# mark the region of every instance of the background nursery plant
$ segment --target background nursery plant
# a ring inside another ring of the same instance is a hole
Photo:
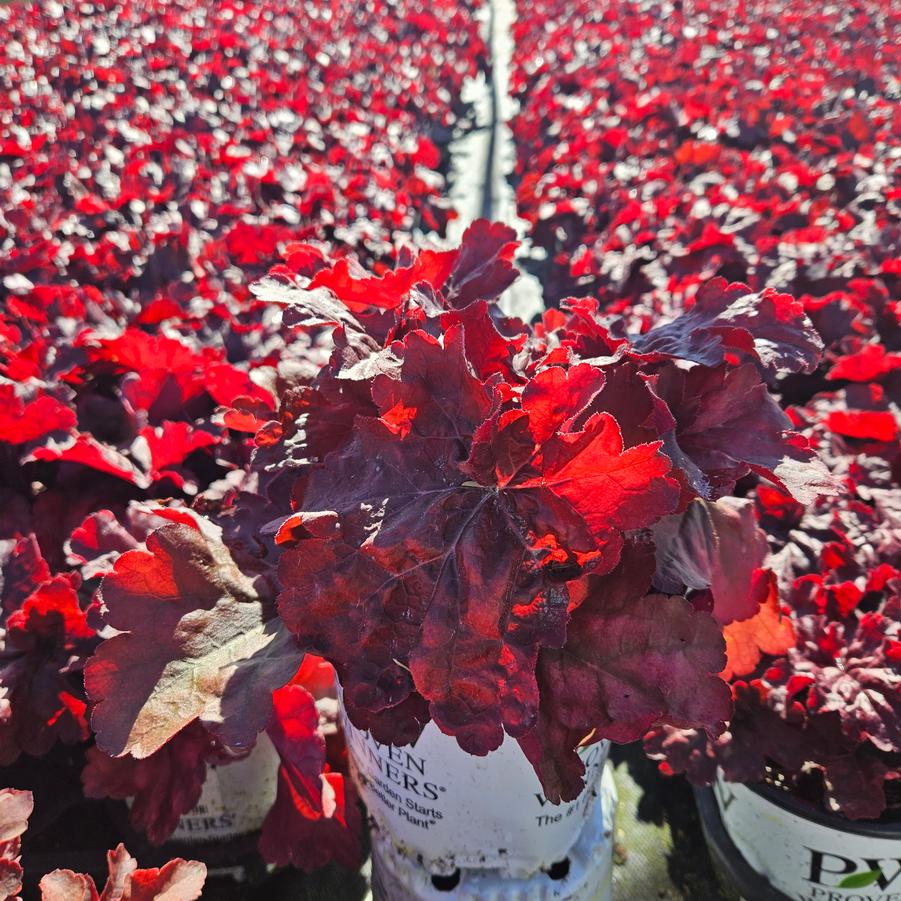
[[[779,596],[757,616],[733,629],[734,664],[730,666],[735,712],[727,732],[712,742],[696,731],[665,728],[648,737],[649,748],[665,761],[662,765],[701,784],[711,782],[718,766],[729,781],[753,783],[765,780],[777,783],[817,806],[854,820],[898,815],[898,779],[901,760],[899,689],[901,685],[901,613],[899,602],[901,552],[897,479],[898,447],[891,369],[875,377],[866,362],[881,345],[843,338],[830,349],[829,379],[847,382],[844,388],[816,393],[806,404],[789,412],[818,448],[842,486],[840,492],[804,508],[776,489],[757,487],[755,513],[772,547],[767,561],[778,576]],[[746,654],[747,642],[765,652]],[[842,353],[849,342],[853,352]]]

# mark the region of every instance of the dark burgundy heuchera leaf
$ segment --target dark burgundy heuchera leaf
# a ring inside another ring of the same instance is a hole
[[[252,580],[238,569],[224,545],[190,525],[171,524],[150,535],[146,550],[130,551],[119,558],[114,571],[103,580],[102,591],[106,622],[121,633],[105,641],[85,668],[85,686],[95,705],[92,720],[99,746],[114,755],[129,753],[138,758],[147,757],[197,717],[227,746],[247,748],[271,717],[271,691],[288,681],[300,665],[300,653],[275,616],[270,600],[260,595]]]
[[[781,294],[769,287],[756,294],[746,285],[738,283],[729,284],[722,278],[713,278],[698,291],[693,306],[670,323],[656,326],[633,342],[634,349],[645,354],[661,353],[713,367],[730,358],[754,360],[770,375],[792,372],[813,372],[823,351],[822,341],[805,313],[803,305],[788,294]]]
[[[193,901],[201,896],[207,873],[206,865],[196,861],[187,861],[180,858],[169,861],[160,868],[138,869],[137,863],[121,843],[117,848],[107,854],[109,874],[102,893],[98,893],[93,877],[68,870],[56,870],[44,876],[40,881],[41,901]]]
[[[131,756],[111,757],[95,746],[88,749],[82,779],[85,796],[91,798],[133,799],[129,812],[129,819],[134,828],[145,833],[152,843],[160,844],[169,838],[177,826],[179,819],[197,804],[206,778],[208,761],[217,759],[222,745],[196,721],[176,734],[154,753],[140,760]]]
[[[724,642],[717,624],[708,614],[697,612],[681,597],[647,594],[653,574],[654,558],[652,546],[629,543],[616,570],[605,576],[588,576],[588,592],[572,616],[563,649],[541,649],[538,666],[541,712],[538,727],[519,741],[538,773],[548,798],[553,801],[574,799],[582,789],[583,766],[575,750],[585,741],[606,738],[621,742],[633,741],[660,720],[682,726],[692,724],[721,732],[730,713],[729,689],[716,675],[725,663]]]
[[[687,370],[669,366],[659,372],[654,381],[654,389],[667,405],[676,421],[675,440],[682,452],[705,474],[716,496],[729,493],[737,480],[752,471],[764,476],[784,488],[801,503],[810,503],[820,495],[834,493],[834,482],[806,439],[791,430],[791,422],[767,390],[753,365],[745,364],[735,368],[720,366],[715,368],[697,367]]]
[[[452,326],[440,341],[420,332],[410,333],[398,350],[403,360],[399,379],[377,376],[371,394],[382,416],[356,419],[351,438],[309,474],[301,501],[296,545],[283,553],[280,566],[282,616],[304,646],[335,661],[350,709],[379,713],[402,704],[415,690],[430,703],[430,715],[468,751],[484,754],[501,744],[504,732],[523,736],[535,723],[538,704],[534,670],[537,647],[563,644],[568,604],[567,582],[588,568],[608,569],[618,561],[623,531],[646,526],[675,507],[679,489],[668,476],[670,462],[653,443],[625,449],[616,421],[608,414],[593,414],[580,427],[575,424],[603,383],[603,375],[590,365],[542,371],[508,402],[490,379],[484,383],[469,368],[462,327]]]
[[[0,597],[4,611],[11,612],[19,608],[24,599],[32,593],[36,586],[50,579],[51,575],[50,569],[42,555],[37,540],[33,534],[17,539],[8,539],[0,541]]]
[[[752,500],[724,498],[712,504],[696,498],[683,514],[666,518],[654,527],[654,539],[657,552],[654,586],[670,594],[680,593],[683,587],[697,591],[709,590],[713,601],[712,615],[723,625],[754,616],[769,593],[770,573],[762,567],[768,552],[766,537],[757,524]]]
[[[461,309],[476,300],[495,300],[516,280],[517,272],[513,264],[513,255],[517,245],[515,230],[503,224],[482,219],[474,221],[465,231],[449,277],[442,287],[452,306]]]
[[[278,774],[277,797],[263,824],[259,845],[265,860],[278,866],[292,865],[307,871],[317,869],[332,860],[350,868],[357,868],[363,858],[359,838],[362,825],[360,811],[351,783],[343,774],[331,771],[326,759],[326,741],[322,731],[320,713],[313,698],[304,687],[294,684],[280,689],[272,694],[275,718],[267,731],[281,758]]]
[[[732,687],[735,703],[728,729],[715,740],[699,731],[664,726],[652,731],[645,741],[646,749],[652,757],[665,756],[668,772],[685,772],[689,780],[697,784],[710,784],[718,766],[722,767],[727,780],[752,783],[763,780],[768,760],[782,760],[789,770],[799,769],[805,763],[796,728],[766,704],[766,689],[757,682],[736,681]]]

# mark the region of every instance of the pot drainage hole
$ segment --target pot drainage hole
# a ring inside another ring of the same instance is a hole
[[[545,870],[550,879],[555,880],[562,880],[569,874],[570,868],[570,861],[568,857],[554,863]]]
[[[453,873],[446,875],[441,875],[437,874],[431,876],[431,881],[433,886],[437,891],[444,892],[452,892],[458,885],[461,878],[460,870],[456,869]]]

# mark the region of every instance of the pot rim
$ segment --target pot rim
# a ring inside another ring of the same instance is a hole
[[[825,811],[809,802],[794,796],[790,791],[779,789],[762,782],[752,783],[731,782],[721,779],[726,784],[735,784],[742,785],[767,801],[784,810],[802,818],[835,831],[875,838],[897,838],[901,841],[901,817],[893,820],[853,820],[836,813]]]
[[[747,861],[732,841],[724,826],[713,789],[708,786],[693,786],[694,795],[707,847],[715,866],[721,877],[743,898],[755,899],[753,901],[791,901],[787,896],[773,887],[766,878],[755,870]]]

